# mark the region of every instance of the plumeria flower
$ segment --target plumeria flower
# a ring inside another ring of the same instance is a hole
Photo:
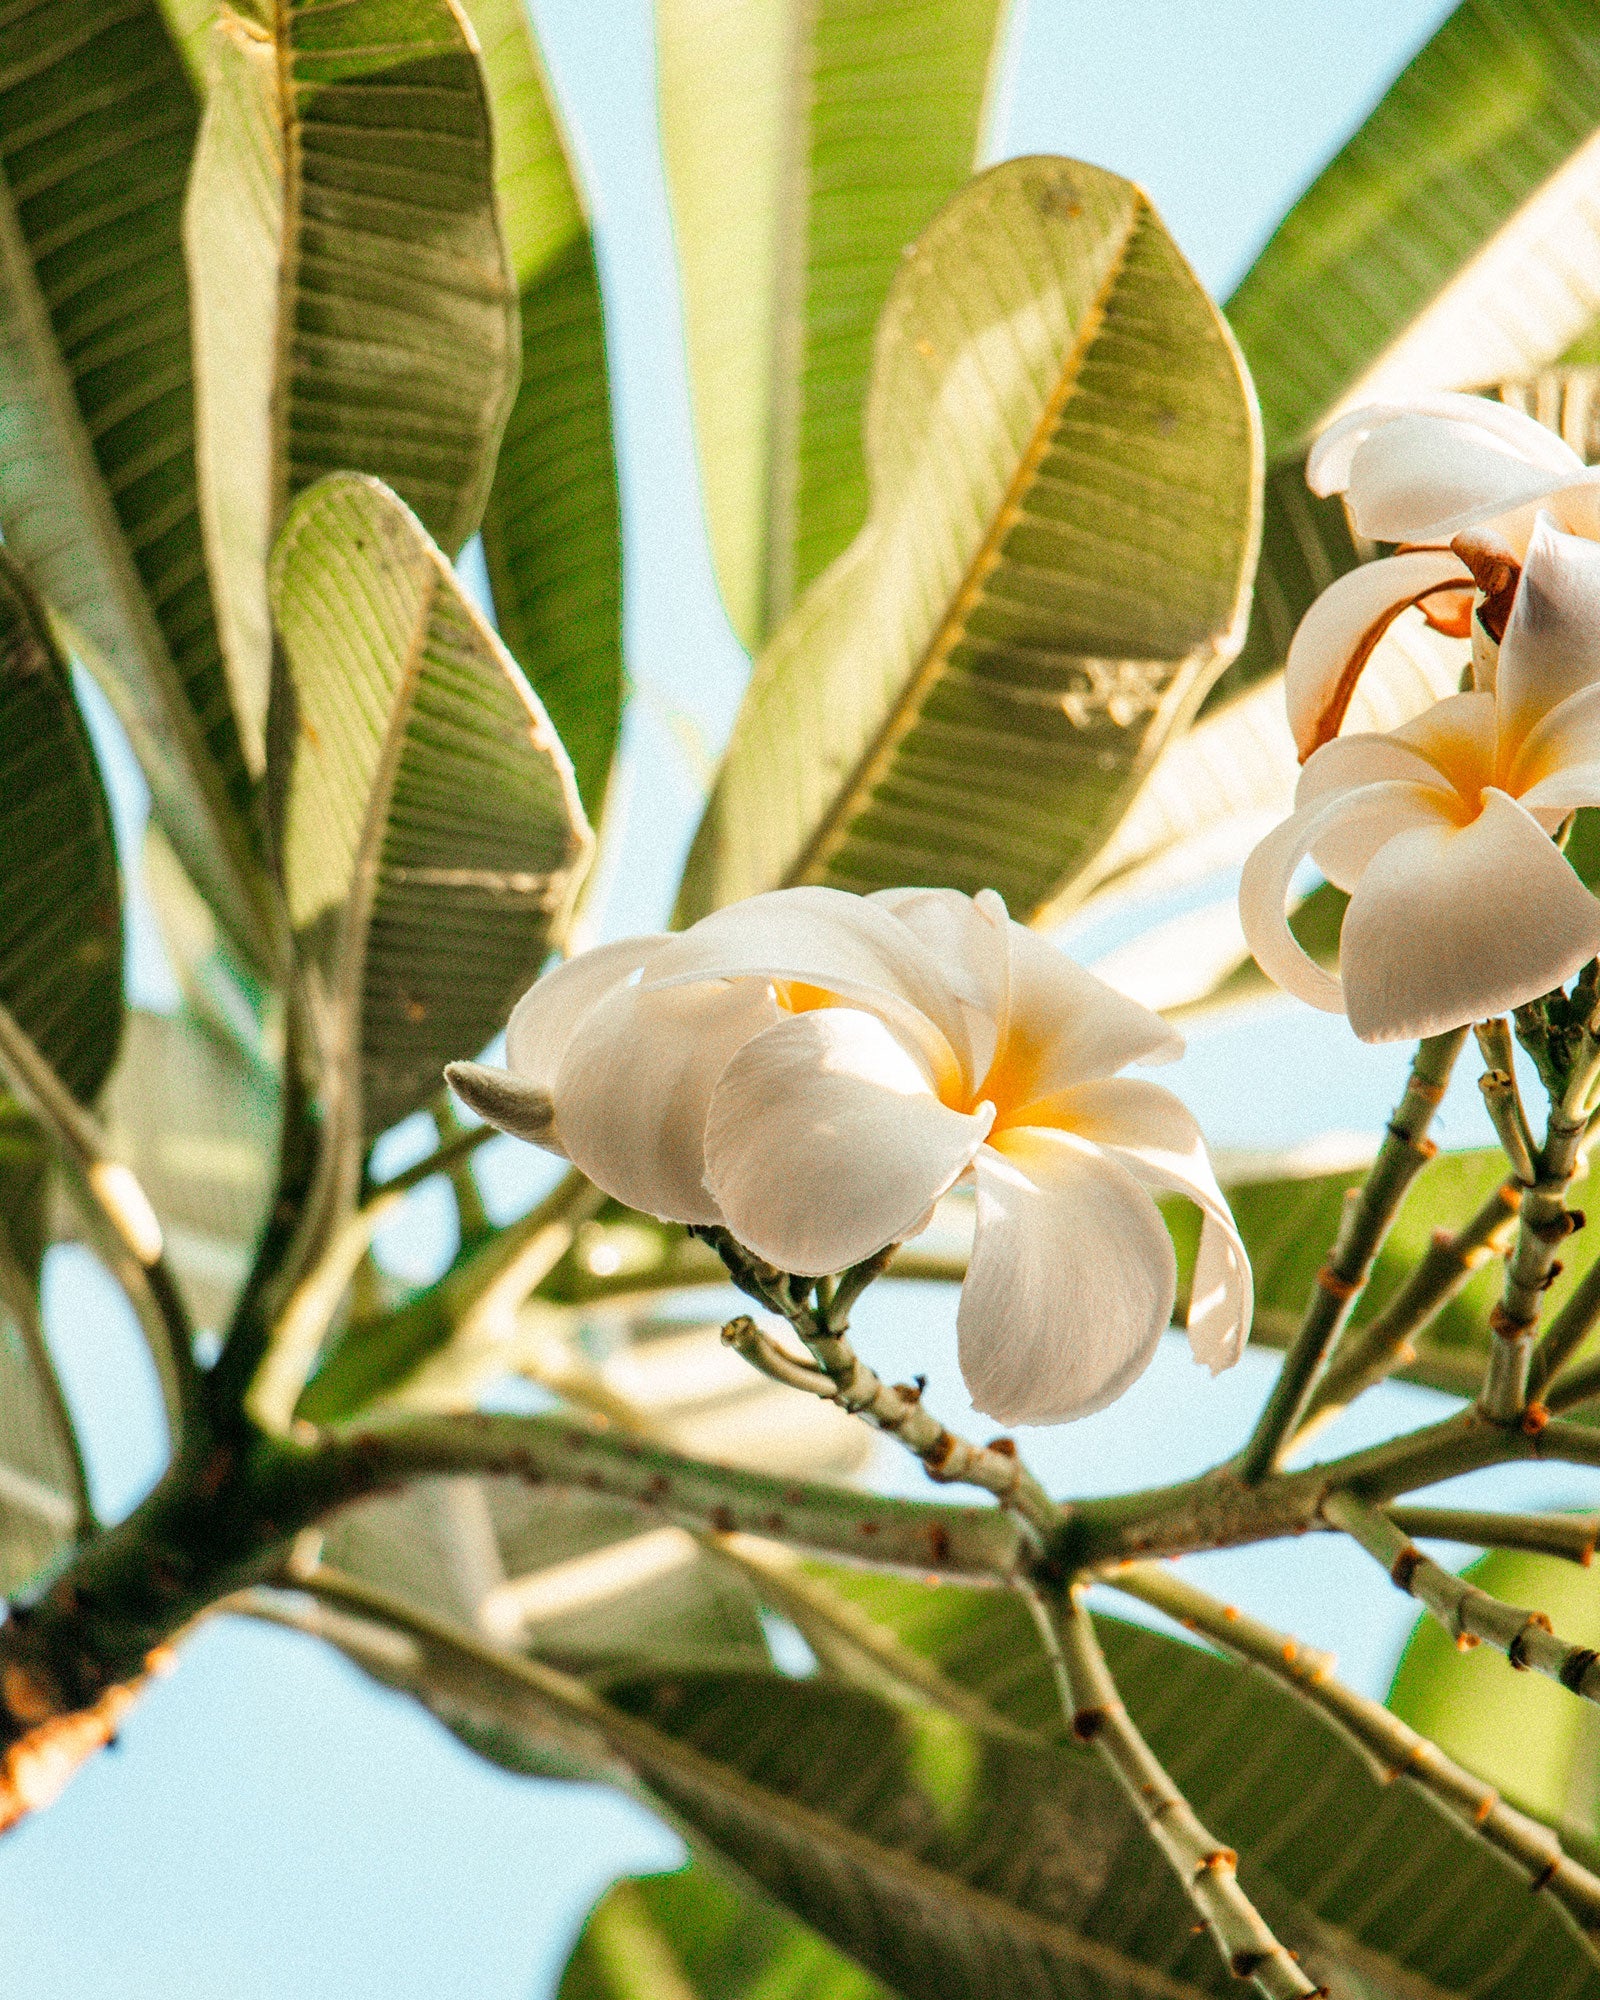
[[[1439,629],[1468,636],[1474,588],[1483,596],[1474,653],[1478,689],[1492,688],[1495,656],[1538,514],[1544,512],[1562,532],[1600,540],[1600,478],[1559,437],[1530,417],[1482,397],[1436,393],[1413,401],[1356,409],[1321,436],[1308,459],[1307,480],[1318,495],[1343,493],[1359,534],[1401,546],[1400,552],[1349,571],[1319,596],[1297,630],[1285,664],[1289,719],[1302,759],[1336,735],[1360,673],[1392,621],[1416,604]]]
[[[1240,911],[1247,939],[1260,965],[1281,986],[1317,1007],[1346,1012],[1358,1036],[1370,1041],[1420,1037],[1501,1013],[1555,989],[1600,951],[1600,907],[1550,838],[1574,808],[1600,804],[1600,545],[1559,531],[1546,514],[1532,532],[1499,655],[1495,688],[1446,698],[1393,733],[1342,736],[1318,748],[1301,770],[1294,814],[1254,850],[1241,878]],[[1285,922],[1285,901],[1294,872],[1308,854],[1329,880],[1352,893],[1340,940],[1340,977],[1329,976],[1302,951]]]
[[[446,1073],[462,1099],[493,1123],[568,1157],[599,1186],[633,1208],[688,1224],[719,1225],[777,1269],[812,1276],[843,1271],[926,1226],[935,1202],[964,1176],[976,1182],[977,1227],[958,1317],[961,1367],[978,1408],[1006,1423],[1046,1423],[1088,1414],[1118,1397],[1146,1367],[1174,1309],[1175,1254],[1150,1189],[1186,1194],[1205,1217],[1188,1327],[1195,1356],[1216,1371],[1237,1360],[1248,1330],[1252,1294],[1247,1260],[1194,1119],[1160,1085],[1115,1075],[1126,1063],[1170,1060],[1183,1044],[1158,1016],[1115,992],[1009,916],[997,894],[905,889],[864,897],[811,886],[762,894],[711,915],[680,935],[633,938],[581,954],[541,978],[516,1006],[507,1031],[508,1070],[458,1063]]]

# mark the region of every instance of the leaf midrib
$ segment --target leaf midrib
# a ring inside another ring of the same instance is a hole
[[[1104,323],[1109,303],[1122,277],[1132,244],[1149,217],[1146,199],[1136,191],[1122,235],[1098,289],[1085,310],[1081,324],[1004,495],[949,605],[942,615],[903,694],[891,708],[830,807],[783,877],[783,887],[817,880],[849,838],[851,826],[886,773],[896,750],[915,726],[924,705],[965,632],[966,622],[1002,558],[1002,548],[1047,455],[1056,427],[1079,382],[1083,367]]]

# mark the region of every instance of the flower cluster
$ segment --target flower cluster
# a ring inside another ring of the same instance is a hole
[[[1261,966],[1284,988],[1319,1008],[1346,1012],[1358,1036],[1371,1042],[1424,1036],[1503,1012],[1557,988],[1600,950],[1600,907],[1551,838],[1576,808],[1600,803],[1600,482],[1562,441],[1528,417],[1472,396],[1442,395],[1354,412],[1323,435],[1307,467],[1315,491],[1343,492],[1359,533],[1402,545],[1395,555],[1360,567],[1327,589],[1304,618],[1286,662],[1286,702],[1304,762],[1293,815],[1258,847],[1245,867],[1239,904],[1247,939]],[[1355,681],[1388,624],[1411,604],[1473,639],[1472,687],[1388,734],[1337,735]],[[1308,854],[1328,880],[1350,893],[1335,978],[1303,953],[1284,920],[1290,881]]]
[[[978,1408],[1006,1423],[1054,1422],[1103,1408],[1142,1372],[1173,1313],[1176,1258],[1151,1190],[1187,1195],[1204,1216],[1188,1326],[1196,1357],[1216,1371],[1237,1359],[1249,1327],[1250,1267],[1193,1117],[1167,1089],[1115,1074],[1129,1063],[1168,1061],[1183,1044],[1158,1016],[1115,992],[1009,916],[996,894],[904,889],[864,898],[821,887],[762,894],[713,914],[680,935],[633,938],[579,955],[540,979],[517,1006],[507,1032],[508,1070],[458,1063],[448,1073],[459,1096],[493,1123],[568,1157],[599,1186],[633,1208],[682,1223],[721,1226],[777,1269],[810,1276],[843,1271],[926,1226],[935,1202],[963,1177],[975,1182],[978,1223],[958,1316],[961,1367]]]

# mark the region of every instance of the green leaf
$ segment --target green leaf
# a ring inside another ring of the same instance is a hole
[[[1293,1696],[1246,1668],[1140,1627],[1101,1617],[1097,1628],[1129,1711],[1211,1831],[1241,1854],[1241,1878],[1272,1923],[1334,1989],[1381,1994],[1588,1995],[1600,1993],[1600,1973],[1555,1912],[1528,1897],[1526,1883],[1491,1850],[1445,1819],[1423,1796],[1401,1783],[1378,1784],[1340,1735]],[[831,1583],[1013,1722],[1041,1732],[1054,1728],[1055,1693],[1025,1613],[1013,1598],[956,1588],[932,1591],[864,1573],[828,1571]],[[1143,1911],[1136,1872],[1113,1870],[1087,1924],[1090,1935],[1160,1936]]]
[[[1006,10],[1003,0],[928,0],[912,9],[884,0],[767,0],[731,9],[712,0],[656,0],[657,51],[662,140],[678,249],[701,477],[718,577],[734,629],[755,652],[863,524],[869,500],[861,436],[875,325],[905,251],[973,170]]]
[[[10,1214],[0,1214],[0,1595],[9,1595],[52,1560],[91,1519],[84,1470],[67,1408],[48,1349],[39,1312],[35,1270],[25,1269],[8,1242]],[[0,1111],[0,1148],[14,1144],[11,1113]],[[10,1198],[13,1186],[11,1174],[0,1175],[0,1200]]]
[[[248,1058],[238,1044],[186,1009],[171,1016],[135,1010],[129,1014],[123,1054],[104,1095],[102,1113],[112,1153],[133,1169],[161,1220],[167,1258],[195,1324],[223,1331],[247,1274],[272,1193],[278,1122],[278,1087],[272,1071]]]
[[[1525,377],[1557,358],[1590,324],[1600,283],[1600,237],[1593,204],[1600,187],[1600,21],[1585,0],[1465,0],[1406,70],[1364,124],[1291,210],[1229,302],[1229,314],[1256,379],[1271,456],[1282,456],[1324,423],[1336,406],[1438,388],[1467,388]]]
[[[1600,1836],[1600,1712],[1537,1674],[1517,1673],[1503,1656],[1485,1647],[1462,1653],[1436,1620],[1420,1617],[1400,1662],[1388,1700],[1389,1707],[1465,1766],[1487,1779],[1515,1803],[1591,1848]],[[1592,1571],[1557,1559],[1515,1551],[1493,1551],[1463,1572],[1483,1589],[1503,1599],[1542,1610],[1562,1636],[1581,1646],[1600,1647],[1600,1584]]]
[[[729,1878],[700,1863],[686,1869],[614,1885],[590,1913],[558,1988],[558,2000],[780,2000],[896,2000],[891,1991],[764,1899],[735,1887]]]
[[[759,661],[685,875],[679,919],[783,882],[818,881],[858,891],[911,881],[999,889],[1019,918],[1030,916],[1093,861],[1154,757],[1236,648],[1255,548],[1260,454],[1249,391],[1225,327],[1139,190],[1115,176],[1068,161],[1033,158],[990,169],[948,206],[901,266],[880,326],[867,428],[874,511],[856,541],[794,611]]]
[[[203,897],[197,892],[158,826],[147,825],[142,857],[144,883],[161,941],[188,1008],[196,1018],[234,1045],[253,1071],[272,1081],[281,1051],[282,1023],[276,996],[240,958]]]
[[[408,509],[376,480],[342,472],[320,482],[294,505],[274,557],[271,592],[296,710],[283,832],[284,887],[318,1042],[324,1096],[348,1148],[435,1096],[444,1062],[482,1049],[546,957],[592,845],[567,758],[515,663],[460,589],[451,567]]]
[[[74,699],[68,670],[38,604],[7,553],[0,549],[0,853],[8,857],[0,876],[0,997],[77,1098],[92,1101],[115,1061],[123,1023],[121,891],[110,814],[87,731]]]
[[[500,633],[525,670],[571,757],[585,810],[598,822],[620,723],[622,700],[620,511],[612,438],[601,297],[591,232],[524,0],[471,0],[467,9],[480,41],[496,137],[496,188],[521,314],[521,383],[510,413],[482,523],[483,544]]]
[[[0,11],[0,402],[0,531],[39,589],[73,629],[73,643],[115,704],[150,780],[155,811],[189,869],[242,947],[260,964],[272,958],[263,877],[244,819],[250,793],[233,721],[202,552],[195,478],[188,297],[180,238],[180,205],[198,118],[192,89],[154,0],[48,0],[44,6],[13,0]]]
[[[328,471],[353,468],[382,478],[411,506],[435,540],[453,555],[478,525],[516,381],[519,349],[515,291],[496,219],[491,125],[483,75],[467,24],[447,0],[361,0],[335,8],[276,4],[266,26],[224,8],[215,30],[215,65],[186,205],[185,237],[195,309],[201,501],[235,706],[251,770],[263,770],[272,649],[266,573],[270,548],[292,497]]]

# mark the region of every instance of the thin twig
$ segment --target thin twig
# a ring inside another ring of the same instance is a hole
[[[1537,1150],[1514,1071],[1514,1045],[1509,1023],[1503,1016],[1476,1025],[1474,1032],[1486,1065],[1479,1084],[1489,1116],[1517,1180],[1529,1185],[1537,1178],[1536,1165]]]
[[[162,1229],[147,1196],[129,1167],[113,1159],[97,1121],[73,1098],[54,1069],[12,1014],[0,1003],[0,1076],[44,1129],[62,1166],[92,1243],[123,1287],[146,1335],[160,1376],[174,1447],[203,1434],[209,1417],[202,1379],[193,1354],[193,1331],[186,1306],[165,1259]]]
[[[1530,1878],[1531,1887],[1559,1904],[1594,1953],[1600,1940],[1600,1879],[1566,1853],[1554,1831],[1505,1803],[1493,1787],[1452,1761],[1436,1745],[1379,1704],[1334,1679],[1334,1658],[1208,1595],[1167,1565],[1136,1563],[1104,1571],[1103,1582],[1159,1610],[1268,1674],[1343,1733],[1383,1783],[1397,1777],[1413,1783],[1462,1827],[1488,1842]]]
[[[1418,1599],[1458,1643],[1486,1642],[1505,1654],[1513,1667],[1538,1671],[1586,1699],[1600,1702],[1600,1653],[1558,1638],[1544,1613],[1509,1605],[1463,1580],[1422,1553],[1397,1524],[1377,1508],[1346,1491],[1328,1495],[1322,1510],[1326,1520],[1344,1531],[1386,1568],[1396,1587]]]
[[[1300,1428],[1323,1362],[1353,1308],[1413,1177],[1438,1149],[1425,1135],[1468,1031],[1464,1028],[1422,1041],[1412,1063],[1408,1084],[1364,1183],[1348,1195],[1335,1243],[1319,1273],[1297,1337],[1287,1352],[1267,1404],[1236,1464],[1239,1475],[1248,1485],[1263,1479],[1277,1464],[1286,1445]]]
[[[1295,1439],[1296,1445],[1398,1366],[1416,1360],[1410,1344],[1461,1291],[1490,1257],[1503,1252],[1521,1205],[1522,1187],[1509,1179],[1499,1185],[1461,1230],[1436,1229],[1422,1258],[1386,1306],[1366,1325],[1348,1330],[1333,1353],[1326,1371],[1312,1393],[1306,1419]]]
[[[725,1326],[723,1339],[774,1378],[834,1402],[905,1445],[939,1483],[970,1483],[991,1492],[1047,1544],[1060,1528],[1060,1508],[1023,1464],[1009,1437],[978,1446],[950,1431],[923,1407],[921,1385],[888,1385],[857,1356],[847,1336],[848,1312],[868,1283],[883,1271],[898,1246],[893,1245],[843,1274],[836,1285],[817,1284],[817,1305],[807,1303],[812,1281],[794,1279],[752,1257],[722,1229],[699,1232],[714,1245],[738,1287],[787,1320],[802,1339],[816,1364],[815,1371],[770,1340],[746,1315]]]
[[[1600,1515],[1507,1513],[1395,1503],[1385,1509],[1391,1519],[1406,1535],[1455,1542],[1480,1549],[1509,1548],[1552,1555],[1589,1567],[1600,1535]]]
[[[1600,1316],[1600,1258],[1584,1274],[1548,1327],[1531,1358],[1529,1372],[1529,1392],[1539,1397],[1558,1375],[1559,1371],[1582,1344]],[[1563,1407],[1547,1398],[1550,1408]]]
[[[1143,1738],[1121,1700],[1078,1588],[1069,1591],[1059,1617],[1030,1589],[1023,1592],[1035,1617],[1074,1737],[1091,1745],[1116,1777],[1213,1938],[1225,1964],[1236,1977],[1251,1979],[1267,2000],[1300,2000],[1323,1994],[1265,1922],[1237,1880],[1237,1856],[1211,1835]]]
[[[1487,1417],[1496,1422],[1516,1422],[1530,1404],[1534,1344],[1544,1295],[1562,1268],[1555,1255],[1564,1238],[1582,1225],[1583,1217],[1567,1208],[1567,1194],[1579,1166],[1591,1109],[1589,1097],[1600,1069],[1600,1041],[1592,1021],[1585,1024],[1558,1083],[1554,1072],[1546,1076],[1550,1105],[1544,1143],[1534,1160],[1535,1173],[1522,1201],[1516,1241],[1508,1262],[1502,1298],[1491,1316],[1490,1355],[1480,1406]]]

